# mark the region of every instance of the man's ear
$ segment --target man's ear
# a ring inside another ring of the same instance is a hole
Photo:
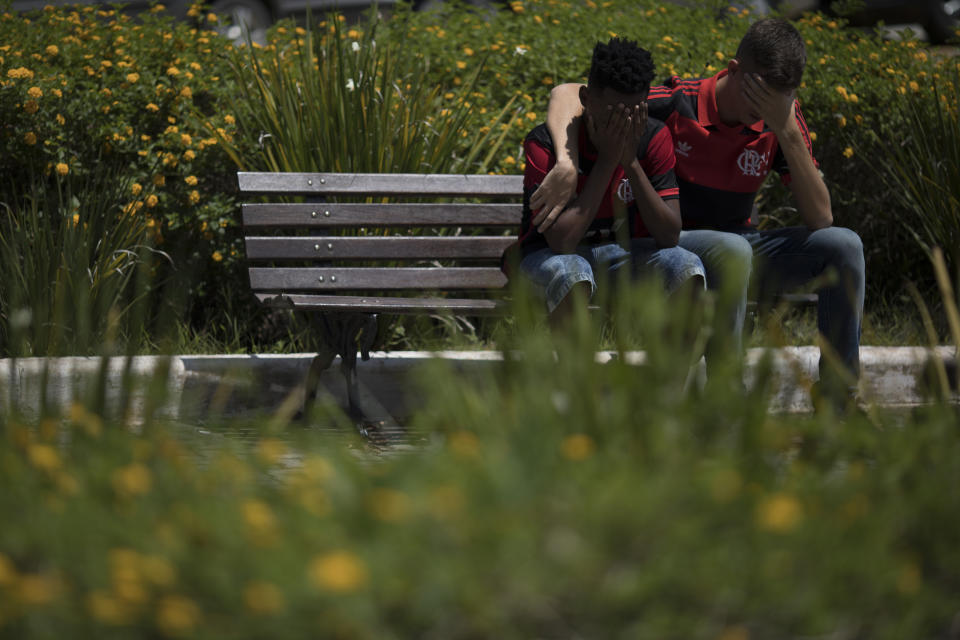
[[[727,70],[729,76],[733,76],[739,70],[740,66],[740,61],[735,58],[728,61]]]
[[[587,105],[588,93],[588,89],[586,85],[581,85],[579,89],[579,98],[582,105],[585,109]]]

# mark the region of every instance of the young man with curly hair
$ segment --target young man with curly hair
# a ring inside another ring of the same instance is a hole
[[[586,303],[596,291],[599,271],[605,271],[604,277],[615,278],[621,271],[632,277],[647,273],[659,274],[670,293],[692,279],[694,287],[704,287],[704,268],[698,256],[677,246],[681,225],[671,137],[663,123],[647,117],[646,100],[654,70],[651,55],[631,41],[615,38],[595,46],[587,85],[579,88],[576,95],[584,115],[573,132],[577,145],[577,163],[580,169],[571,186],[571,197],[555,213],[548,228],[539,226],[546,211],[530,205],[530,198],[555,164],[561,145],[556,145],[545,125],[536,126],[525,139],[524,207],[519,242],[521,257],[519,270],[545,299],[552,321],[564,318],[576,304]]]
[[[836,405],[846,405],[853,395],[859,370],[859,347],[865,280],[863,250],[859,236],[849,229],[834,227],[830,196],[813,156],[810,135],[796,99],[806,61],[805,43],[796,28],[786,20],[770,18],[753,23],[743,38],[735,57],[715,77],[687,80],[675,78],[650,90],[646,106],[651,117],[664,121],[671,132],[675,146],[683,228],[678,244],[702,257],[710,290],[725,285],[738,294],[718,333],[740,350],[749,279],[753,270],[761,296],[815,282],[819,285],[818,328],[844,367],[835,370],[821,354],[819,393]],[[580,84],[557,86],[552,92],[546,123],[558,149],[565,150],[530,200],[540,211],[539,230],[547,234],[555,223],[557,212],[571,196],[579,169],[576,133],[583,110],[577,100]],[[776,171],[793,195],[803,226],[760,230],[750,224],[755,196],[771,170]]]

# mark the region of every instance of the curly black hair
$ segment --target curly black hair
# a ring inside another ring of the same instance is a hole
[[[606,43],[598,42],[595,46],[588,78],[588,84],[591,88],[599,90],[609,88],[624,94],[642,93],[647,91],[654,76],[654,63],[650,53],[637,45],[636,41],[614,37]]]

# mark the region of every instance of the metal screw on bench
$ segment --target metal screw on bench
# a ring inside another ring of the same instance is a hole
[[[315,244],[314,247],[315,251],[319,252],[320,250],[320,246],[319,244]]]
[[[317,211],[312,211],[311,213],[311,217],[314,218],[316,218],[318,215]]]
[[[327,243],[327,247],[328,251],[332,251],[333,250],[333,246],[332,243]]]
[[[331,283],[336,282],[336,276],[331,276],[330,281],[333,282]]]
[[[318,281],[322,283],[323,281],[324,283],[324,275],[323,277],[322,275],[318,277]]]

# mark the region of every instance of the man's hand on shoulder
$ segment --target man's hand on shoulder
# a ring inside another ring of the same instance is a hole
[[[546,175],[540,185],[531,196],[530,203],[531,210],[536,212],[531,222],[541,234],[547,231],[575,196],[578,179],[577,169],[568,162],[562,164],[559,160]]]

